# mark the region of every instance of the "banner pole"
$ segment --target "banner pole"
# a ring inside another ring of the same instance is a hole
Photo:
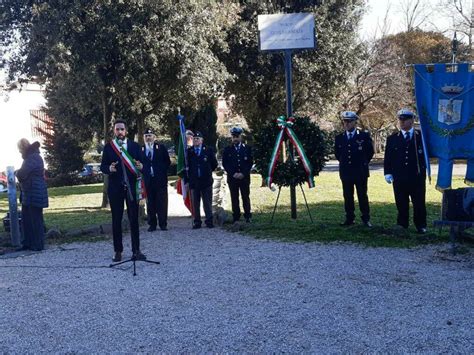
[[[287,119],[293,115],[292,108],[292,50],[288,49],[284,51],[285,65],[286,91],[286,101],[287,115]],[[296,190],[295,185],[293,182],[290,186],[291,217],[293,219],[297,219],[296,198]],[[288,149],[290,157],[289,157],[294,163],[293,145],[288,141]]]

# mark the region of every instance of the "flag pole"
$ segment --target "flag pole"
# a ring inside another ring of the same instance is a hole
[[[188,164],[187,150],[186,131],[184,123],[184,117],[185,116],[181,115],[180,107],[178,107],[178,113],[177,117],[179,122],[180,132],[180,139],[182,147],[183,158],[184,162],[184,168],[182,172],[183,176],[184,177],[180,177],[181,188],[183,197],[183,201],[186,206],[186,198],[189,193],[189,199],[191,203],[190,210],[191,214],[194,220],[193,198],[189,188],[189,184],[185,182],[184,175],[188,178],[189,163]],[[179,151],[178,156],[179,158]]]

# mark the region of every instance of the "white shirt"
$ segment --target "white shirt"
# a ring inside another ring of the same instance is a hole
[[[149,152],[151,155],[151,159],[153,159],[154,151],[154,147],[153,143],[149,144],[147,142],[145,146],[146,148],[146,156],[148,157]]]
[[[124,150],[127,150],[127,138],[126,138],[122,141],[122,143],[123,141],[122,146]]]
[[[413,136],[414,131],[414,127],[411,128],[411,129],[407,131],[401,130],[402,133],[404,138],[406,139],[406,134],[408,133],[410,137],[410,140]]]
[[[347,138],[350,139],[355,136],[357,130],[355,128],[352,132],[346,131]]]
[[[148,159],[148,153],[151,153],[151,160],[153,159],[154,153],[154,149],[153,151],[154,145],[152,142],[151,144],[147,143],[145,144],[146,150],[146,155]],[[151,176],[154,176],[154,173],[153,166],[150,166],[150,170]]]

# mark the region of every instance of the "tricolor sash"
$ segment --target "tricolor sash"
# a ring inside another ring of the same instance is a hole
[[[136,196],[138,202],[146,197],[146,191],[143,179],[140,172],[135,165],[134,160],[126,149],[118,142],[117,138],[111,141],[111,145],[116,154],[120,157],[124,165],[136,178]],[[124,174],[127,172],[123,172]]]

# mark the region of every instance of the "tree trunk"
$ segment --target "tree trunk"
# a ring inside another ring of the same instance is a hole
[[[107,142],[109,137],[109,129],[113,116],[112,102],[112,98],[108,89],[109,88],[105,88],[102,97],[103,121],[103,132],[104,146]],[[104,182],[103,187],[102,202],[101,207],[106,208],[109,203],[107,194],[108,182],[108,175],[104,173]]]
[[[379,145],[380,138],[380,134],[378,132],[374,132],[372,139],[373,137],[374,153],[376,154],[380,152],[380,143]]]

